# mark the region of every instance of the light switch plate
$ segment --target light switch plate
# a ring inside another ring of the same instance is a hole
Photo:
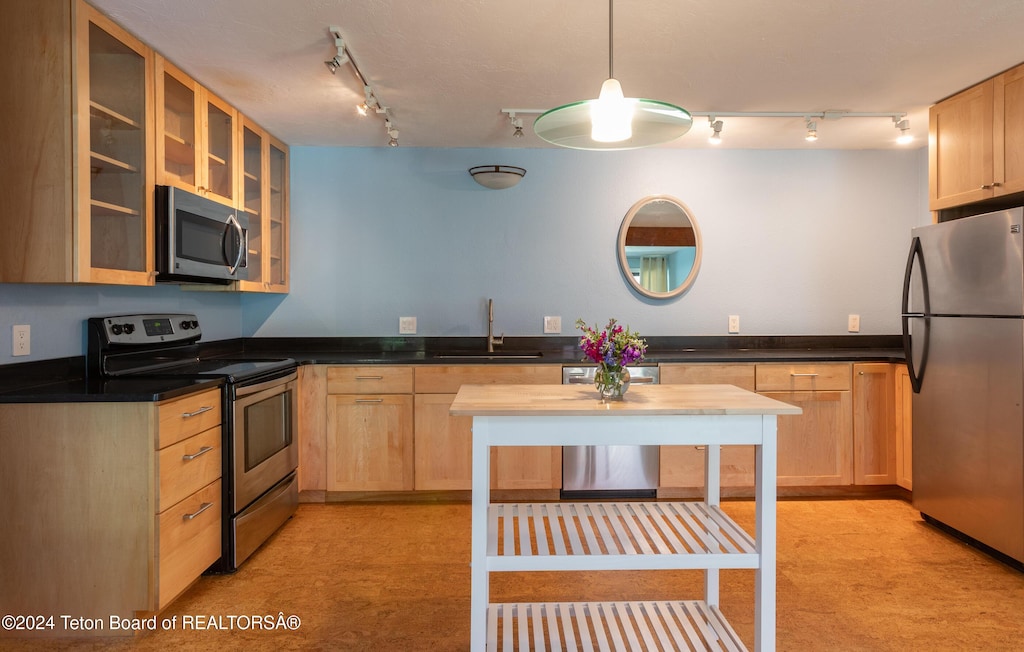
[[[731,334],[735,334],[740,332],[739,319],[739,315],[729,315],[728,320],[728,332]]]
[[[399,334],[408,335],[414,335],[417,331],[417,318],[413,316],[399,317]]]
[[[546,334],[557,334],[561,333],[561,316],[544,316],[543,331]]]
[[[860,316],[855,314],[850,314],[848,317],[848,331],[853,333],[860,332]]]

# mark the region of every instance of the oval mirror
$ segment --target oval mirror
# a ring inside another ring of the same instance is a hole
[[[632,206],[624,218],[618,234],[618,257],[621,271],[636,291],[649,298],[666,299],[680,295],[692,285],[700,267],[702,246],[699,228],[689,209],[680,200],[664,195],[645,197]]]

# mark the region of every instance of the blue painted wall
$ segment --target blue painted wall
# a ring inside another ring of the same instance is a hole
[[[203,321],[207,341],[242,336],[396,336],[399,316],[417,316],[419,336],[483,335],[486,331],[486,299],[494,297],[496,330],[514,336],[541,335],[543,315],[561,315],[564,335],[571,335],[576,317],[600,323],[613,315],[646,335],[724,335],[729,314],[739,314],[743,335],[845,334],[848,313],[860,314],[864,333],[897,334],[900,286],[910,228],[927,222],[927,151],[869,151],[649,150],[629,152],[581,152],[565,150],[510,150],[300,147],[292,149],[292,292],[287,296],[184,292],[175,287],[139,288],[0,284],[0,364],[83,354],[82,321],[89,316],[148,311],[196,312]],[[705,247],[700,275],[689,293],[671,302],[653,302],[631,292],[618,269],[614,248],[621,219],[637,199],[650,194],[673,194],[688,206],[700,224]],[[476,185],[466,171],[470,166],[493,163],[524,166],[529,172],[516,188],[493,192]],[[11,326],[32,325],[32,356],[11,357]]]

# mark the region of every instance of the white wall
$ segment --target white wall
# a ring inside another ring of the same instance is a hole
[[[646,335],[725,335],[728,315],[739,314],[743,335],[846,334],[847,314],[860,314],[862,334],[899,333],[899,301],[910,228],[927,222],[927,151],[860,151],[650,150],[626,152],[582,152],[566,150],[350,149],[305,147],[292,149],[292,293],[286,297],[244,297],[243,308],[245,333],[263,336],[397,336],[399,316],[417,316],[419,336],[483,335],[486,331],[486,299],[495,298],[495,329],[514,336],[541,335],[543,315],[561,315],[564,335],[571,335],[576,317],[602,323],[612,315]],[[648,194],[670,194],[685,202],[699,222],[705,246],[701,272],[688,294],[665,303],[641,298],[629,289],[616,266],[615,247],[620,220],[635,201]],[[499,192],[474,184],[466,169],[481,164],[520,165],[529,171],[519,186]]]

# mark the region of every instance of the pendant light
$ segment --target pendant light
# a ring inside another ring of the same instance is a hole
[[[540,115],[534,122],[534,130],[540,138],[555,145],[570,148],[588,150],[624,150],[653,146],[674,140],[687,132],[692,124],[692,117],[686,110],[671,104],[654,100],[624,97],[620,83],[613,75],[613,0],[609,0],[609,77],[603,84],[597,100],[586,100],[557,107]]]

